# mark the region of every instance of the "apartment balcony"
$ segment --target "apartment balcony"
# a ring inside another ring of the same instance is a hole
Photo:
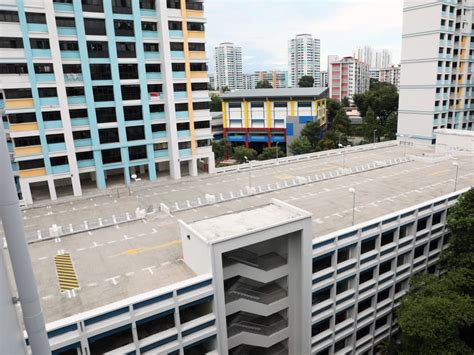
[[[38,124],[35,122],[30,122],[32,123],[11,124],[10,123],[10,128],[9,128],[11,132],[21,132],[38,131]]]
[[[177,111],[176,114],[176,118],[179,119],[187,119],[189,116],[189,112],[187,111]]]
[[[289,307],[287,290],[283,288],[276,282],[272,282],[265,284],[241,277],[226,281],[226,288],[225,296],[226,304],[226,316],[237,312],[242,311],[263,316],[268,316]]]
[[[240,345],[247,345],[267,348],[276,344],[287,338],[288,338],[288,320],[284,318],[278,313],[267,317],[257,316],[243,312],[227,318],[231,318],[227,325],[228,345],[230,349]]]
[[[150,114],[150,118],[152,121],[159,120],[164,120],[165,118],[165,113],[163,112],[151,112]]]
[[[67,51],[62,51],[60,52],[61,58],[66,59],[78,59],[80,58],[80,54],[79,51],[69,51],[65,50]]]
[[[155,10],[151,9],[140,9],[140,12],[141,16],[149,17],[153,17],[156,18],[157,14]]]
[[[15,152],[15,156],[30,156],[41,155],[42,153],[42,149],[41,145],[37,145],[33,146],[29,146],[19,147],[15,147],[14,154]]]
[[[189,138],[190,136],[190,131],[188,130],[181,130],[177,131],[177,137],[180,138]]]
[[[198,39],[204,39],[205,37],[205,32],[203,31],[188,31],[188,36],[189,38]]]
[[[47,24],[29,23],[28,23],[27,27],[29,32],[35,32],[44,33],[48,33],[48,29]]]
[[[179,152],[179,156],[182,158],[188,157],[192,155],[192,150],[190,149],[180,149]]]
[[[53,4],[55,12],[73,12],[73,4],[71,3],[62,3],[54,2]]]
[[[79,168],[87,168],[95,166],[95,161],[93,159],[90,159],[86,160],[78,160],[77,163]]]
[[[86,103],[86,99],[85,96],[68,96],[67,99],[67,101],[69,105],[80,104],[84,104]]]
[[[55,75],[52,73],[41,73],[39,74],[35,74],[37,82],[48,82],[55,81]]]
[[[179,30],[169,30],[169,34],[170,38],[183,38],[183,31]]]
[[[189,54],[189,59],[194,60],[205,60],[206,58],[206,52],[204,51],[191,51]]]
[[[92,139],[88,138],[86,139],[80,139],[74,140],[74,145],[76,148],[81,147],[87,147],[92,146]]]
[[[145,51],[144,54],[144,58],[147,59],[151,59],[160,60],[160,52],[149,51]]]
[[[58,32],[58,35],[61,36],[77,36],[77,32],[75,27],[59,27],[57,28]]]
[[[60,152],[67,151],[66,144],[64,143],[55,143],[51,144],[48,144],[48,151],[51,152]]]
[[[271,252],[261,255],[255,253],[244,249],[238,249],[225,254],[224,259],[224,279],[228,279],[237,276],[241,276],[264,283],[269,283],[287,275],[288,273],[288,267],[286,258],[274,252]]]
[[[206,71],[192,71],[191,74],[191,79],[207,79],[208,77],[208,72]]]
[[[62,122],[61,120],[57,120],[55,121],[44,121],[44,128],[47,129],[60,129],[64,126],[62,126]]]
[[[187,99],[187,92],[185,91],[181,91],[183,92],[174,92],[174,98],[177,100]]]
[[[157,158],[161,158],[168,157],[168,150],[166,149],[164,150],[160,150],[154,151],[154,157]]]
[[[51,50],[49,49],[32,49],[31,51],[32,53],[32,57],[35,58],[50,58],[52,57]]]
[[[171,58],[174,59],[182,59],[186,58],[184,56],[184,51],[171,51]]]
[[[200,10],[189,10],[189,9],[185,12],[187,13],[187,17],[203,18],[204,16],[204,11]]]
[[[40,98],[40,102],[41,106],[54,106],[59,105],[59,101],[58,97],[42,97],[44,98]]]
[[[74,126],[87,126],[89,125],[89,121],[88,118],[72,118],[71,121],[71,125]]]
[[[183,71],[181,72],[177,72],[173,71],[172,75],[173,79],[186,79],[186,73]]]
[[[155,139],[159,139],[166,138],[167,136],[167,132],[165,131],[159,131],[157,132],[152,132],[152,138]]]
[[[68,173],[70,172],[70,168],[69,165],[59,165],[57,166],[52,166],[52,173],[55,174],[63,174]]]
[[[162,73],[160,72],[147,72],[146,75],[146,79],[149,80],[162,80]]]
[[[83,81],[83,77],[82,73],[66,73],[65,72],[64,77],[65,82],[69,83],[70,82],[78,82]]]
[[[28,178],[32,177],[45,176],[46,174],[46,169],[44,168],[38,168],[36,169],[20,170],[19,172],[19,176],[22,178]]]
[[[143,38],[158,38],[159,33],[157,32],[159,31],[144,31],[142,32]]]

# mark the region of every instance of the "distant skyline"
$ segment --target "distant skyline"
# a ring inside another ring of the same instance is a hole
[[[258,70],[287,70],[287,44],[289,39],[299,33],[308,33],[321,40],[321,71],[327,68],[327,56],[332,53],[341,56],[352,55],[352,50],[359,46],[368,45],[377,48],[388,48],[392,53],[393,63],[397,65],[400,61],[402,18],[403,0],[244,0],[205,0],[205,15],[207,19],[206,33],[210,72],[214,71],[213,55],[215,46],[222,42],[232,42],[242,47],[243,65],[243,73],[251,73]]]

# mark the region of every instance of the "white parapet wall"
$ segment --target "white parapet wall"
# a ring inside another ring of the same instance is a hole
[[[447,129],[439,129],[435,130],[436,140],[436,153],[439,154],[452,153],[459,152],[474,153],[474,131],[461,130]]]

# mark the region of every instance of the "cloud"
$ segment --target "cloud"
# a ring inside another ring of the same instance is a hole
[[[397,63],[400,59],[402,11],[403,0],[236,0],[206,0],[206,6],[208,50],[212,59],[215,46],[221,42],[230,41],[242,47],[244,72],[268,69],[287,69],[287,41],[298,33],[309,33],[321,40],[321,69],[326,69],[327,54],[350,55],[355,47],[366,44],[376,47],[390,48]]]

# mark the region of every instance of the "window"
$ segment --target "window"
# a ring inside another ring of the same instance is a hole
[[[197,31],[201,32],[205,31],[205,27],[203,23],[188,22],[187,25],[188,32],[189,31]]]
[[[20,113],[16,114],[10,114],[8,115],[8,119],[11,124],[16,124],[27,123],[36,122],[36,117],[35,113]]]
[[[186,9],[190,10],[194,10],[203,11],[203,4],[201,3],[196,2],[187,0],[186,3]]]
[[[32,96],[31,89],[5,89],[4,91],[5,95],[5,99],[15,99],[32,98]]]
[[[145,43],[143,44],[144,48],[144,51],[147,52],[159,52],[159,44],[157,43]]]
[[[145,139],[145,135],[144,128],[143,126],[134,126],[132,127],[128,127],[126,128],[127,140],[130,141],[137,140],[141,140]]]
[[[90,131],[86,130],[82,131],[73,131],[73,138],[74,140],[85,139],[90,139],[91,137]]]
[[[95,110],[98,124],[99,123],[105,123],[116,122],[116,112],[115,107],[109,107],[105,108],[98,108]]]
[[[203,43],[189,43],[188,45],[189,51],[205,51],[205,44]]]
[[[137,64],[119,64],[119,71],[120,79],[138,79],[139,75],[138,72],[138,68]]]
[[[76,109],[74,110],[69,110],[70,119],[71,118],[85,118],[88,116],[87,109]]]
[[[30,38],[30,45],[32,49],[50,49],[50,44],[48,39],[32,38]]]
[[[358,308],[358,313],[360,313],[372,307],[372,297],[369,298],[364,300],[360,302],[359,301]]]
[[[359,283],[362,284],[373,279],[374,271],[374,269],[368,269],[370,270],[366,270],[360,273],[359,279]]]
[[[94,86],[93,88],[94,100],[97,101],[114,101],[114,97],[113,88],[112,86]]]
[[[189,142],[180,142],[178,143],[178,147],[181,151],[181,149],[190,149],[191,147],[191,143]]]
[[[207,64],[203,63],[190,63],[190,70],[193,71],[208,71]]]
[[[362,241],[361,244],[361,254],[363,254],[375,249],[376,245],[376,238],[370,238],[372,239],[367,239]]]
[[[68,157],[66,156],[60,156],[58,157],[52,157],[50,158],[50,162],[52,166],[58,166],[70,164],[68,162]]]
[[[81,0],[82,4],[82,7],[83,11],[88,12],[103,12],[103,0]]]
[[[42,159],[35,159],[37,160],[19,161],[18,164],[20,170],[24,170],[35,169],[44,168],[44,160]]]
[[[92,160],[93,158],[93,153],[92,151],[89,151],[85,152],[80,152],[76,153],[76,158],[78,161],[81,160]]]
[[[123,111],[124,109],[124,113],[125,121],[143,120],[143,114],[142,107],[140,106],[124,106]]]
[[[207,91],[208,89],[208,84],[206,83],[191,83],[192,91]]]
[[[417,226],[417,232],[423,230],[427,228],[427,223],[428,219],[427,217],[419,220],[418,219]]]
[[[138,100],[141,98],[140,87],[139,85],[123,85],[122,87],[121,85],[122,99],[125,100]]]
[[[146,72],[161,72],[161,69],[160,64],[145,64]]]
[[[17,138],[13,139],[15,147],[19,147],[34,146],[41,145],[41,142],[39,137],[37,136],[29,136],[31,137],[27,137]]]
[[[203,129],[210,128],[210,121],[195,121],[194,124],[194,128],[197,129]]]
[[[383,246],[393,242],[394,240],[394,236],[395,230],[391,230],[383,233],[381,239],[381,246]]]
[[[117,42],[116,44],[117,50],[117,54],[118,58],[135,58],[136,56],[136,47],[135,43],[129,42]]]
[[[356,335],[356,339],[359,340],[365,337],[370,334],[370,325],[369,325],[367,326],[366,326],[357,331]]]
[[[180,104],[175,104],[175,108],[176,112],[179,112],[188,111],[188,104],[186,103],[178,103]]]
[[[50,111],[46,112],[42,112],[42,117],[43,121],[56,121],[61,120],[61,115],[59,111]]]
[[[43,98],[50,97],[57,97],[57,93],[56,88],[40,88],[38,89],[39,97]]]
[[[158,112],[164,112],[164,105],[150,105],[150,111],[151,113]]]
[[[210,106],[209,105],[209,101],[204,101],[206,102],[193,102],[193,110],[209,110]]]
[[[168,143],[155,143],[153,146],[154,151],[167,150],[168,148]]]
[[[336,290],[336,294],[339,294],[348,290],[351,288],[351,279],[347,279],[342,281],[341,281],[337,283]]]
[[[27,66],[26,64],[22,64],[19,63],[15,64],[4,64],[0,65],[0,74],[7,74],[5,75],[12,74],[26,74],[28,73]]]
[[[131,161],[136,160],[147,159],[147,153],[146,146],[133,146],[135,147],[130,147],[128,148],[129,158]]]
[[[182,30],[182,23],[178,21],[170,21],[169,20],[168,25],[169,30]]]
[[[377,294],[377,303],[379,303],[389,298],[390,296],[390,288],[388,288],[382,291]]]
[[[75,18],[71,17],[56,17],[56,23],[57,27],[75,27]]]
[[[179,42],[170,42],[170,50],[173,51],[182,51],[184,50],[184,46],[183,43]]]
[[[64,135],[62,134],[55,134],[53,135],[47,135],[46,138],[48,144],[52,144],[63,143],[65,142]]]
[[[114,143],[119,142],[119,135],[118,128],[111,128],[107,129],[99,129],[99,139],[101,144]]]
[[[189,129],[189,123],[185,122],[186,123],[178,123],[176,124],[178,132],[179,131],[188,131]]]
[[[63,64],[63,72],[66,74],[81,74],[82,72],[82,68],[80,64]]]
[[[337,262],[338,264],[345,261],[349,260],[351,257],[351,248],[345,248],[343,249],[339,249],[337,253]]]
[[[335,321],[336,325],[348,319],[351,315],[351,309],[347,309],[342,311],[341,311],[336,314],[335,317]]]
[[[375,328],[377,329],[382,327],[383,326],[387,324],[389,315],[386,315],[376,320],[375,324]]]
[[[184,63],[172,63],[172,71],[175,72],[181,72],[185,71],[185,67]]]
[[[387,261],[381,264],[380,263],[379,271],[379,275],[381,275],[385,273],[390,272],[392,267],[392,260],[388,261]]]
[[[415,249],[414,258],[415,259],[424,255],[425,253],[425,249],[426,245],[422,245],[424,246],[420,246]]]
[[[105,20],[101,19],[96,19],[86,18],[85,20],[84,18],[85,31],[86,35],[106,35],[106,29]]]
[[[88,53],[89,57],[94,58],[108,58],[109,56],[108,47],[108,43],[106,42],[88,41],[87,44]]]
[[[29,23],[46,24],[46,19],[45,14],[39,13],[33,13],[27,12],[26,15],[27,22]]]
[[[180,9],[180,0],[167,0],[167,8],[178,9]]]
[[[440,239],[438,237],[438,239],[430,241],[429,248],[429,250],[430,252],[435,250],[438,249],[439,245],[439,243]]]
[[[132,14],[132,6],[131,1],[133,0],[113,0],[112,3],[112,9],[114,13]]]
[[[75,96],[83,96],[85,95],[83,87],[66,87],[66,93],[68,97]]]
[[[45,64],[47,63],[42,64],[36,63],[38,64],[34,64],[35,73],[54,73],[53,65],[51,64]]]
[[[156,124],[151,126],[152,130],[152,132],[159,132],[166,131],[166,124]]]
[[[77,51],[79,50],[78,43],[79,42],[71,41],[59,41],[59,44],[60,50],[65,51]]]
[[[134,28],[133,21],[121,20],[114,20],[114,24],[115,34],[117,36],[134,36]]]
[[[121,153],[120,148],[116,148],[118,149],[101,150],[102,160],[104,164],[117,163],[121,162]]]
[[[23,48],[23,42],[22,38],[6,37],[0,37],[0,48]]]
[[[143,9],[155,9],[155,0],[140,0],[140,8]]]
[[[14,11],[0,11],[0,22],[19,22],[19,20],[18,13]]]
[[[312,335],[313,337],[325,331],[330,329],[330,318],[327,318],[327,319],[313,325],[312,328]]]
[[[137,326],[137,331],[138,339],[143,339],[155,334],[159,333],[164,331],[175,327],[174,315],[174,311],[168,311],[142,319],[136,322]]]
[[[432,218],[432,225],[436,225],[440,223],[441,223],[443,214],[443,212],[437,212],[439,213],[435,213]]]
[[[400,227],[399,235],[399,239],[405,238],[405,237],[409,235],[410,231],[411,228],[413,224],[408,224]]]
[[[397,267],[404,265],[407,261],[409,257],[410,253],[409,252],[398,256],[397,259]]]
[[[318,292],[313,293],[312,298],[312,303],[315,304],[322,302],[326,300],[330,299],[331,295],[331,287],[329,287],[327,288],[322,290],[316,291]]]
[[[157,23],[155,22],[143,22],[141,23],[142,29],[142,31],[152,31],[156,32],[157,30]]]

